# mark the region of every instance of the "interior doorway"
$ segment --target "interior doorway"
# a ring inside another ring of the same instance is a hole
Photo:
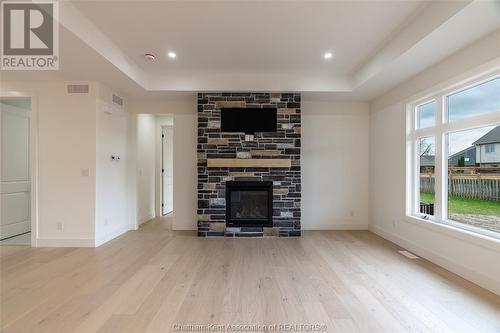
[[[31,211],[32,199],[31,152],[31,122],[32,114],[30,97],[21,98],[0,98],[0,213],[0,245],[31,245],[32,213]]]
[[[162,126],[162,136],[161,178],[161,216],[171,213],[173,210],[173,126]]]
[[[174,186],[173,174],[174,160],[173,162],[174,146],[174,122],[172,114],[150,114],[142,113],[136,115],[136,167],[137,171],[136,180],[137,220],[137,227],[149,221],[159,221],[167,215],[174,214],[173,186]],[[173,216],[169,216],[170,221]]]

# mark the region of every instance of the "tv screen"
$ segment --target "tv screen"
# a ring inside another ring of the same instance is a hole
[[[252,134],[256,132],[276,132],[277,128],[277,108],[221,108],[221,132],[243,132],[247,134]]]

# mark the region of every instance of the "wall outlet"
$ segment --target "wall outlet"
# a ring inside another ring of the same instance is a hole
[[[104,225],[108,225],[108,219],[104,219]]]
[[[57,230],[62,231],[64,228],[64,223],[60,221],[58,221],[56,225],[57,229]]]
[[[86,177],[88,177],[90,173],[90,170],[88,169],[82,169],[81,172],[81,176]]]
[[[393,218],[392,223],[393,228],[396,228],[396,219],[395,221]]]
[[[352,209],[350,212],[350,217],[354,217],[355,215],[354,211]]]

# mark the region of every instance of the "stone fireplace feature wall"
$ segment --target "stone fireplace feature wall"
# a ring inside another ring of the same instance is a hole
[[[301,236],[301,166],[300,162],[301,132],[301,95],[297,93],[198,93],[198,142],[197,146],[198,160],[198,236],[252,237],[275,236]],[[225,182],[232,181],[273,181],[273,227],[255,227],[227,228],[225,219],[226,209],[225,201],[226,189]],[[237,107],[256,108],[255,113],[260,108],[277,108],[277,133],[255,133],[254,141],[245,141],[245,133],[221,133],[221,108]],[[287,159],[291,162],[290,167],[207,167],[207,159],[236,159],[236,152],[249,152],[253,159]]]

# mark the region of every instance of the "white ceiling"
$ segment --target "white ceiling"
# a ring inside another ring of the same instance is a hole
[[[392,1],[262,1],[177,1],[60,1],[60,49],[61,69],[56,73],[39,72],[23,73],[19,72],[1,73],[8,79],[43,79],[61,77],[67,80],[99,80],[129,94],[155,96],[165,91],[250,90],[318,92],[340,94],[358,99],[370,99],[488,33],[500,28],[500,7],[498,1],[452,1],[448,2]],[[147,62],[143,57],[144,52],[151,52],[157,55],[156,62]],[[327,61],[322,58],[325,51],[335,51],[334,59]],[[165,54],[171,50],[177,52],[177,60],[169,59]]]
[[[58,71],[2,71],[1,76],[1,81],[37,81],[58,80],[62,79],[68,81],[98,81],[106,84],[124,93],[131,94],[141,94],[144,90],[141,86],[120,70],[99,53],[97,52],[65,28],[61,26],[59,33],[59,44],[60,48],[59,53],[60,62]]]
[[[197,2],[185,1],[181,2],[159,1],[153,2],[133,1],[118,5],[114,2],[101,1],[97,2],[76,2],[75,6],[109,37],[142,69],[150,74],[169,75],[196,75],[200,73],[218,74],[225,73],[273,73],[340,76],[349,75],[370,58],[393,31],[413,12],[421,5],[418,1],[346,2],[340,1],[311,3],[307,2],[266,1],[262,2]],[[143,59],[144,52],[151,52],[157,55],[157,61],[151,64]],[[329,50],[335,50],[335,60],[325,61],[322,54]],[[175,51],[178,56],[174,61],[166,57],[169,50]]]

